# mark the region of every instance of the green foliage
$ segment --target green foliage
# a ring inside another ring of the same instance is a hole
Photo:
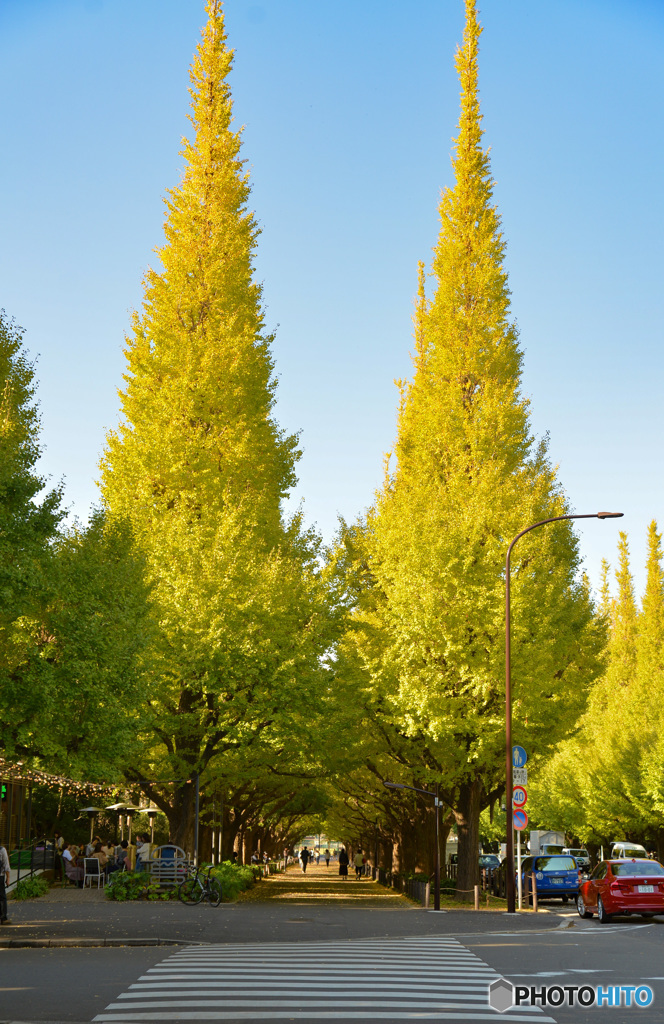
[[[563,829],[583,842],[599,845],[625,838],[659,845],[660,855],[664,855],[664,747],[664,598],[661,539],[654,520],[648,530],[647,583],[640,610],[636,604],[630,567],[627,534],[620,534],[616,575],[617,597],[610,599],[606,567],[602,601],[611,625],[607,670],[592,688],[587,712],[580,720],[577,733],[561,746],[529,788],[529,807],[546,826]]]
[[[212,876],[220,882],[222,889],[222,900],[227,901],[232,901],[242,892],[250,888],[260,876],[260,872],[256,872],[253,866],[234,864],[229,861],[225,861],[213,868]]]
[[[28,878],[19,880],[13,890],[12,894],[14,900],[24,900],[43,896],[50,888],[49,883],[46,879],[40,876],[34,875]]]
[[[157,884],[151,881],[151,875],[147,872],[141,872],[119,871],[112,874],[108,884],[105,888],[105,894],[107,899],[120,902],[138,900],[165,901],[177,898],[177,889],[173,887],[167,888],[162,888]]]

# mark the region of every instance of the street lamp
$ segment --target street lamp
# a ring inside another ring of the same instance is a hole
[[[506,614],[505,623],[506,675],[506,816],[507,832],[506,853],[507,909],[508,913],[515,913],[515,890],[513,836],[513,807],[511,713],[510,616],[510,558],[512,550],[517,541],[527,533],[541,526],[558,521],[587,518],[607,519],[623,517],[624,513],[610,512],[601,512],[593,514],[572,514],[554,517],[538,522],[521,531],[511,542],[508,548],[506,558]]]
[[[435,792],[404,784],[388,782],[383,781],[383,785],[388,788],[393,789],[410,790],[434,798],[435,810],[435,877],[434,900],[434,910],[440,911],[440,860],[439,837],[439,809],[440,803],[438,793],[438,783],[435,784]]]

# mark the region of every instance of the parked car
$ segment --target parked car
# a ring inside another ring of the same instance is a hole
[[[590,871],[590,856],[585,848],[563,848],[563,853],[574,857],[579,867],[584,871]]]
[[[563,902],[567,902],[571,898],[576,899],[580,882],[581,872],[574,857],[568,855],[557,854],[523,858],[521,866],[523,895],[526,899],[530,891],[530,873],[535,872],[538,898],[548,899],[553,898],[561,898]],[[507,868],[504,861],[500,874],[502,879]],[[493,889],[498,892],[498,880]]]
[[[500,860],[497,854],[481,854],[479,857],[479,865],[480,869],[495,870],[500,867]]]
[[[582,918],[590,918],[596,913],[601,924],[607,923],[613,915],[627,915],[636,914],[647,917],[664,913],[664,867],[657,861],[633,858],[629,860],[621,859],[600,862],[592,873],[589,879],[581,884],[577,899],[577,911]]]
[[[639,844],[628,842],[617,842],[612,845],[610,859],[646,859],[647,855],[645,848]]]

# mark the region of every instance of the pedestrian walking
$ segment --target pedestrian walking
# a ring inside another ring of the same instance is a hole
[[[311,855],[306,846],[300,851],[300,858],[302,866],[302,872],[306,873],[308,863]]]
[[[354,860],[354,865],[356,873],[356,880],[359,880],[364,870],[364,857],[362,851],[358,851],[355,855]]]
[[[344,847],[340,847],[338,858],[339,862],[339,874],[342,878],[344,882],[347,880],[348,874],[349,857]]]
[[[0,845],[0,925],[12,924],[8,918],[6,888],[9,884],[10,880],[10,863],[7,851],[3,845]]]
[[[326,867],[329,867],[330,859],[330,852],[328,848],[326,848],[324,852],[324,855],[326,863]]]

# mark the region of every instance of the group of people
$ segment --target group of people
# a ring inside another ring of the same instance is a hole
[[[369,873],[370,866],[362,850],[358,850],[353,859],[353,865],[355,869],[355,874],[356,880],[358,880],[364,875]],[[347,852],[345,848],[341,847],[339,851],[339,874],[344,881],[348,878],[348,871],[350,860]]]
[[[330,850],[326,848],[322,855],[319,850],[309,851],[305,845],[301,850],[299,856],[302,872],[306,873],[308,864],[315,859],[316,863],[320,863],[321,855],[324,859],[328,868],[331,857]],[[353,859],[356,881],[369,872],[370,866],[363,852],[359,849]],[[338,857],[339,867],[339,874],[344,881],[348,878],[350,859],[344,846],[339,849]]]
[[[317,865],[320,865],[321,855],[320,850],[309,851],[305,845],[301,850],[299,856],[302,868],[302,872],[306,873],[308,863],[314,859],[315,859]],[[330,851],[326,848],[322,855],[326,862],[326,866],[329,867],[330,859]]]
[[[58,858],[67,878],[82,888],[85,872],[84,858],[90,858],[99,861],[99,872],[107,878],[117,871],[149,870],[149,863],[151,852],[151,844],[147,835],[138,835],[135,846],[124,839],[116,846],[109,838],[104,844],[99,836],[95,836],[85,847],[67,843],[62,835],[56,831],[54,838],[54,845],[56,856],[56,871],[58,866]]]

